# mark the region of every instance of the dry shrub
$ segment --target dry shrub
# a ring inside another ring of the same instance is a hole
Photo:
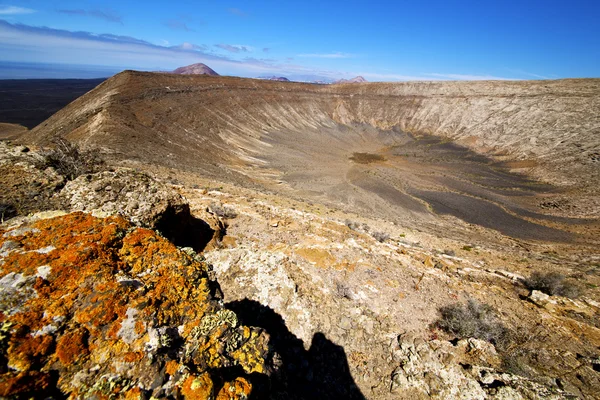
[[[360,223],[355,222],[348,219],[346,219],[344,223],[350,229],[354,231],[356,231],[360,229]]]
[[[541,291],[549,295],[557,295],[570,298],[577,298],[580,294],[580,288],[574,283],[567,280],[564,275],[554,272],[547,273],[536,272],[535,271],[525,283],[528,289]]]
[[[351,299],[351,291],[349,287],[343,283],[338,281],[334,284],[336,284],[336,295],[341,298]]]
[[[390,236],[389,235],[388,233],[382,232],[372,232],[371,234],[373,238],[374,238],[378,241],[383,243],[384,242],[388,240]]]
[[[11,204],[4,203],[0,203],[0,223],[11,218],[15,217],[18,213],[15,207]]]
[[[49,150],[44,153],[45,161],[45,167],[53,167],[57,172],[68,180],[73,180],[81,175],[98,172],[103,169],[104,163],[97,150],[92,149],[86,150],[81,150],[77,145],[70,142],[63,138],[56,138],[53,142],[55,146],[53,149]]]
[[[471,337],[497,344],[505,340],[507,333],[507,329],[499,320],[494,309],[490,306],[479,302],[473,299],[469,299],[466,303],[456,303],[440,308],[441,317],[437,322],[437,326],[461,339]]]

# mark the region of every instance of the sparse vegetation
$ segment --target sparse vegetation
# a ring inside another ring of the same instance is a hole
[[[336,293],[338,297],[342,298],[351,299],[351,292],[349,287],[343,283],[338,281],[336,283]]]
[[[346,226],[350,229],[355,231],[359,229],[360,228],[360,224],[356,222],[346,219],[344,222]]]
[[[63,138],[56,138],[54,142],[55,147],[44,154],[45,158],[45,167],[53,167],[57,172],[68,180],[72,180],[83,174],[94,173],[101,170],[105,163],[99,156],[97,150],[87,149],[89,150],[82,150],[76,145]]]
[[[4,221],[13,217],[17,215],[17,211],[14,206],[10,204],[0,203],[0,222],[4,222]]]
[[[236,211],[231,207],[225,205],[221,205],[213,202],[209,205],[209,209],[211,212],[219,217],[227,219],[232,219],[237,217],[238,215]]]
[[[357,163],[364,164],[369,164],[375,162],[380,162],[385,161],[385,159],[382,155],[369,153],[353,153],[353,154],[349,159]]]
[[[440,309],[441,317],[437,322],[438,327],[460,338],[467,338],[472,337],[488,341],[494,344],[500,343],[506,338],[507,330],[497,317],[496,313],[492,307],[470,298],[466,303],[457,303],[445,306]]]
[[[369,232],[370,228],[366,223],[361,223],[363,224],[346,219],[344,222],[346,226],[350,229],[355,231],[359,231],[361,230],[365,232]]]
[[[581,291],[580,287],[576,284],[566,279],[565,276],[559,273],[553,272],[548,273],[534,272],[525,283],[528,289],[541,291],[549,295],[557,295],[570,298],[575,298],[579,296]]]
[[[371,234],[373,238],[382,243],[388,240],[390,236],[389,235],[388,233],[382,232],[372,232]]]
[[[462,247],[463,250],[468,251],[472,251],[473,249],[473,247],[468,245],[466,245]]]

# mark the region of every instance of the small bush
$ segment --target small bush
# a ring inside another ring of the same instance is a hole
[[[541,291],[549,295],[557,295],[570,298],[577,298],[580,294],[580,288],[575,284],[566,280],[564,275],[554,272],[546,273],[534,272],[525,283],[528,289]]]
[[[466,245],[462,247],[463,250],[468,251],[472,251],[473,247],[468,245]]]
[[[347,218],[344,222],[346,226],[350,229],[355,231],[359,229],[360,228],[360,224],[352,221],[348,219]]]
[[[211,212],[219,217],[228,219],[232,219],[237,217],[238,215],[234,209],[228,206],[224,206],[214,203],[209,204],[209,208]]]
[[[346,285],[338,281],[337,283],[336,281],[336,293],[338,297],[342,298],[351,299],[351,292],[350,288]]]
[[[384,242],[389,239],[390,235],[384,232],[372,232],[371,234],[373,238],[374,238],[378,241],[383,243]]]
[[[71,143],[63,138],[58,138],[54,140],[55,147],[44,154],[45,158],[45,167],[53,167],[57,172],[68,180],[72,180],[83,174],[94,173],[102,169],[104,162],[98,155],[97,150],[87,150],[83,151],[76,145]]]
[[[12,204],[0,203],[0,223],[4,221],[14,217],[18,214],[16,209],[15,208]]]
[[[440,309],[441,317],[437,322],[438,327],[460,338],[466,338],[473,337],[479,339],[488,341],[494,344],[498,344],[504,340],[507,334],[507,330],[503,324],[499,321],[493,308],[488,305],[479,302],[473,299],[469,299],[465,304],[457,303],[451,305],[445,306]]]

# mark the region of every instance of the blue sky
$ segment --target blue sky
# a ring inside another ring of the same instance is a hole
[[[197,62],[204,62],[221,74],[253,77],[274,75],[306,80],[347,78],[360,75],[371,81],[462,79],[550,79],[574,77],[600,77],[600,1],[511,0],[499,1],[338,1],[199,1],[94,1],[0,0],[0,63],[26,63],[67,64],[94,71],[130,69],[167,70]]]

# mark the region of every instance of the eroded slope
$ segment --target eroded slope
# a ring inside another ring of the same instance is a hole
[[[98,146],[119,159],[195,172],[220,180],[270,190],[290,197],[306,199],[436,230],[438,214],[447,214],[519,239],[592,244],[597,236],[600,205],[596,190],[600,175],[598,165],[600,116],[595,112],[600,106],[600,84],[598,80],[578,80],[510,82],[461,82],[381,83],[326,86],[223,77],[181,76],[126,71],[110,79],[25,135],[24,140],[47,145],[57,135],[90,146]],[[375,154],[377,162],[355,162],[354,154]]]

